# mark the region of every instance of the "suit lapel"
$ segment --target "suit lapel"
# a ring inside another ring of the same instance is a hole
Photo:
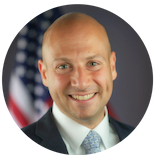
[[[46,114],[36,123],[36,127],[35,134],[42,139],[42,142],[39,144],[42,145],[44,147],[53,151],[65,154],[68,154],[68,152],[64,142],[56,126],[53,114],[52,113],[52,108],[50,108]],[[109,115],[109,121],[113,126],[119,137],[120,142],[121,141],[125,138],[132,132],[133,128],[125,124],[119,122],[115,120],[111,117]]]
[[[113,126],[118,135],[120,141],[121,141],[127,137],[134,129],[134,128],[126,124],[120,122],[116,120],[109,116],[109,121]]]
[[[39,144],[46,148],[56,152],[67,154],[68,154],[65,144],[62,139],[60,134],[56,126],[54,118],[51,111],[52,109],[51,107],[46,114],[37,122],[36,129],[36,135],[40,137],[42,140],[43,141]]]

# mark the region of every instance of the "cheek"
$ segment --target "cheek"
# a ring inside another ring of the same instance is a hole
[[[98,85],[101,89],[101,91],[111,92],[112,88],[112,84],[113,86],[112,81],[112,77],[110,71],[106,69],[102,69],[102,70],[95,72],[93,75],[95,83],[99,84]]]
[[[68,80],[69,78],[63,75],[58,74],[54,73],[52,73],[49,80],[50,86],[51,87],[53,87],[50,89],[55,89],[53,90],[58,92],[59,90],[60,92],[65,91],[63,90],[67,87],[68,83]]]
[[[65,99],[64,97],[66,92],[67,86],[67,78],[64,76],[51,72],[48,75],[48,88],[51,96],[54,101],[58,104],[63,103],[61,102],[66,100]]]

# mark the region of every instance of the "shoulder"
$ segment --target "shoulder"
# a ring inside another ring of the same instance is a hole
[[[128,136],[135,128],[129,125],[118,121],[109,116],[109,121],[112,125],[116,131],[120,139],[121,140],[122,140]]]
[[[31,124],[21,129],[24,133],[28,135],[31,134],[33,135],[35,133],[36,123],[32,123],[34,124]]]
[[[34,123],[29,125],[21,129],[27,136],[36,142],[39,143],[43,140],[35,134],[36,128],[36,122]]]
[[[131,133],[134,129],[135,128],[129,125],[116,120],[113,118],[109,116],[110,123],[114,124],[115,125],[116,125],[122,129],[126,130],[130,132],[131,130]]]

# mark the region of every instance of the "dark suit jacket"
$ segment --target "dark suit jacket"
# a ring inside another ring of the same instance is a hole
[[[54,118],[52,114],[52,109],[51,107],[48,111],[41,119],[34,123],[30,125],[23,128],[22,129],[23,132],[30,138],[37,143],[44,147],[53,151],[65,154],[69,154],[68,153],[67,149],[57,128]],[[113,126],[117,133],[119,137],[120,142],[121,141],[125,138],[132,132],[134,128],[125,124],[119,122],[115,120],[109,116],[109,120],[110,122]]]

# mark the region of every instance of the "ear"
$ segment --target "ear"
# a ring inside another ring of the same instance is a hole
[[[48,87],[47,80],[47,68],[43,61],[41,60],[38,61],[38,66],[42,79],[43,84],[47,87]]]
[[[115,80],[117,76],[116,65],[116,57],[115,52],[111,52],[110,59],[111,71],[112,75],[112,79]]]

